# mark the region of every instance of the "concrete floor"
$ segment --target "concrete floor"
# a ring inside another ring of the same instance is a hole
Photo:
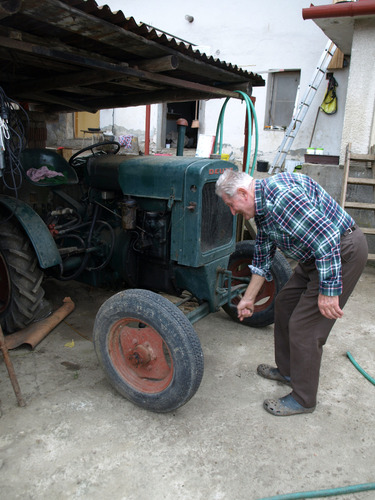
[[[58,308],[65,296],[71,296],[77,308],[32,351],[22,348],[11,351],[11,357],[27,406],[18,408],[3,360],[0,356],[0,371],[2,410],[0,444],[0,499],[11,499],[169,500],[251,500],[286,493],[341,487],[375,481],[375,435],[374,416],[375,388],[354,366],[345,355],[348,350],[365,371],[375,378],[375,312],[374,308],[375,268],[367,267],[345,310],[345,317],[337,322],[327,344],[323,358],[318,406],[315,413],[290,417],[274,417],[262,409],[263,398],[284,395],[289,391],[286,386],[260,378],[255,371],[260,362],[273,363],[272,327],[253,329],[235,323],[222,311],[205,318],[195,325],[205,355],[205,372],[199,391],[186,405],[173,413],[157,414],[143,410],[124,399],[111,388],[98,364],[91,340],[92,325],[99,306],[112,292],[97,290],[75,283],[48,282],[47,290]],[[366,500],[375,499],[375,492],[371,491],[334,498]]]

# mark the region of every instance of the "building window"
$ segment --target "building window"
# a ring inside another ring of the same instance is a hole
[[[285,70],[278,72],[270,72],[269,74],[267,86],[267,99],[265,119],[265,128],[269,129],[276,128],[286,129],[291,121],[297,102],[300,79],[300,70]]]

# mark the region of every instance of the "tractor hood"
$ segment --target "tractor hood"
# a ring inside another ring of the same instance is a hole
[[[89,160],[87,168],[88,172],[88,181],[91,187],[103,190],[121,190],[124,195],[146,198],[178,201],[183,199],[185,181],[193,183],[189,189],[195,190],[198,186],[199,179],[216,181],[220,174],[227,168],[237,168],[232,164],[226,161],[213,159],[190,157],[173,157],[157,156],[127,157],[116,155],[104,155]]]
[[[228,162],[199,158],[194,158],[149,156],[128,160],[119,166],[119,182],[123,193],[127,195],[161,199],[167,199],[182,200],[185,180],[186,177],[199,179],[211,177],[213,181],[229,166]]]

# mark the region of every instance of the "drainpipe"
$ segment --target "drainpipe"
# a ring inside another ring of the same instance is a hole
[[[360,0],[356,2],[350,1],[327,5],[317,6],[312,5],[308,8],[302,9],[302,16],[304,20],[309,19],[327,18],[344,17],[364,16],[369,15],[375,15],[375,4],[374,0]]]

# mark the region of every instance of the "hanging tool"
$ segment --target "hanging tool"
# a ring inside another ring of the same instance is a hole
[[[198,105],[199,101],[196,101],[195,108],[195,119],[192,121],[191,128],[199,128],[198,111]]]

